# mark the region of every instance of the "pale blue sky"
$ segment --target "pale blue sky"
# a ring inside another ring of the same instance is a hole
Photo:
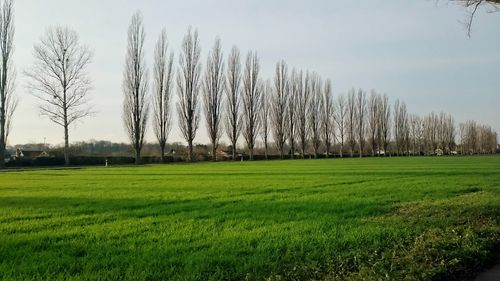
[[[271,77],[277,60],[285,59],[289,65],[318,72],[325,78],[332,78],[335,94],[344,93],[351,88],[375,89],[390,96],[393,103],[397,97],[406,102],[410,111],[420,114],[442,110],[453,114],[457,121],[472,119],[489,124],[500,132],[500,13],[489,14],[484,11],[478,12],[473,28],[472,38],[468,38],[462,22],[467,14],[464,8],[442,1],[438,3],[426,0],[302,1],[123,1],[17,0],[16,7],[15,65],[18,71],[17,91],[20,101],[9,143],[42,142],[45,136],[48,143],[61,143],[63,139],[62,129],[38,114],[36,99],[27,94],[25,77],[22,72],[32,63],[33,45],[50,25],[66,25],[79,32],[81,41],[93,49],[95,56],[89,71],[93,81],[92,102],[99,113],[71,128],[70,141],[101,139],[116,141],[127,141],[121,121],[122,97],[121,87],[128,25],[132,14],[138,10],[142,12],[147,33],[146,44],[147,63],[151,65],[154,43],[161,29],[166,27],[171,45],[177,58],[182,37],[189,25],[199,29],[204,64],[206,51],[211,47],[216,36],[220,36],[226,55],[234,43],[245,55],[248,50],[256,50],[261,59],[263,77]],[[195,142],[208,142],[203,121]],[[174,127],[169,141],[181,140],[175,118]],[[146,140],[154,142],[151,127]]]

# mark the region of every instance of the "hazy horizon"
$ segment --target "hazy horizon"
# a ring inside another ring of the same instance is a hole
[[[218,35],[221,39],[225,56],[233,45],[239,46],[243,58],[250,49],[258,52],[261,64],[261,78],[273,78],[275,62],[284,59],[291,67],[318,72],[324,79],[331,78],[335,97],[354,87],[388,94],[392,104],[398,98],[406,102],[409,112],[421,115],[443,111],[454,115],[456,123],[471,119],[490,125],[500,133],[500,53],[499,14],[489,14],[483,9],[477,13],[470,39],[461,21],[465,19],[466,11],[462,6],[423,0],[407,1],[358,1],[354,3],[342,1],[320,1],[313,3],[302,1],[277,1],[269,2],[235,1],[182,1],[66,1],[61,0],[39,1],[15,1],[15,44],[14,63],[17,70],[16,94],[20,99],[9,140],[9,145],[30,142],[59,144],[63,142],[63,129],[38,113],[36,98],[28,94],[24,72],[33,62],[33,44],[38,43],[48,26],[66,25],[79,33],[81,43],[88,45],[94,51],[94,58],[89,70],[93,85],[91,101],[97,111],[97,115],[85,119],[70,128],[70,142],[94,139],[121,142],[129,142],[122,124],[122,77],[125,59],[127,31],[132,16],[138,9],[143,14],[146,31],[146,60],[151,70],[155,42],[162,28],[166,28],[170,45],[175,54],[176,67],[182,38],[189,26],[198,29],[202,51],[202,66],[206,64],[206,54]],[[174,111],[173,126],[168,142],[183,141],[178,128],[177,115]],[[194,142],[209,143],[203,117]],[[149,126],[146,141],[156,141]],[[225,135],[221,141],[228,143]],[[175,111],[175,97],[172,107]]]

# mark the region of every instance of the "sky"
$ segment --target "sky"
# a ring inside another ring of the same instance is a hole
[[[238,46],[243,55],[253,49],[260,57],[262,78],[272,78],[276,62],[283,58],[290,67],[318,72],[322,77],[332,79],[334,96],[345,93],[353,87],[387,93],[393,103],[397,98],[405,101],[410,112],[422,115],[432,112],[444,111],[452,114],[458,123],[470,119],[490,125],[500,133],[500,13],[487,13],[487,8],[477,12],[470,39],[464,27],[467,11],[462,7],[447,1],[419,0],[370,0],[348,1],[325,0],[307,1],[286,0],[251,1],[221,0],[215,1],[103,0],[17,0],[15,4],[15,45],[14,62],[17,72],[16,91],[19,101],[8,143],[15,144],[32,142],[58,144],[63,143],[63,129],[38,113],[38,101],[27,88],[27,77],[22,73],[33,64],[33,46],[50,26],[64,25],[78,32],[81,42],[93,49],[94,57],[88,71],[93,85],[90,97],[96,114],[70,127],[70,142],[94,139],[121,142],[128,142],[121,118],[123,97],[122,84],[128,26],[134,12],[142,11],[146,33],[145,47],[147,64],[151,69],[155,42],[162,28],[166,28],[170,45],[175,54],[176,65],[182,39],[189,26],[198,29],[202,51],[202,65],[206,63],[206,54],[218,35],[222,41],[223,51],[227,55],[233,45]],[[175,112],[169,142],[182,141]],[[205,126],[202,120],[195,142],[209,143]],[[149,142],[156,141],[150,125],[145,139]]]

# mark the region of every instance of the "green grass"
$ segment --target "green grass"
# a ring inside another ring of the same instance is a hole
[[[499,250],[500,232],[500,157],[347,159],[188,164],[51,170],[11,171],[0,173],[0,279],[11,280],[294,280],[380,279],[435,280],[468,277],[482,266],[492,262]]]

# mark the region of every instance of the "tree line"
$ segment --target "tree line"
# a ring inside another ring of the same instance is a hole
[[[334,96],[331,79],[323,79],[318,73],[289,67],[283,59],[276,63],[274,77],[267,79],[261,76],[258,52],[250,51],[243,58],[238,47],[233,46],[227,56],[223,52],[220,38],[216,38],[203,67],[198,31],[189,27],[183,39],[179,54],[175,57],[165,29],[160,32],[154,50],[151,76],[146,61],[144,42],[146,37],[142,15],[138,11],[132,18],[129,26],[122,85],[123,97],[123,124],[135,154],[136,163],[140,162],[147,127],[152,126],[163,160],[174,113],[178,118],[180,131],[187,144],[187,160],[194,161],[193,146],[203,115],[212,150],[211,155],[215,162],[221,138],[225,135],[230,143],[232,159],[236,159],[238,140],[243,139],[249,159],[253,159],[257,143],[262,141],[266,159],[272,146],[282,158],[303,158],[310,153],[315,158],[322,154],[329,158],[332,154],[355,156],[395,154],[400,155],[434,154],[438,149],[449,154],[459,148],[461,153],[494,153],[497,147],[497,134],[490,127],[471,120],[459,125],[458,131],[451,115],[444,113],[421,116],[409,114],[405,103],[397,100],[391,105],[387,95],[372,90],[369,95],[362,89],[353,89],[344,94]],[[64,162],[69,165],[69,125],[94,113],[89,102],[89,95],[92,85],[87,69],[93,58],[93,52],[79,41],[78,32],[66,27],[56,26],[49,28],[34,49],[32,66],[23,72],[29,81],[27,86],[31,93],[40,100],[40,113],[62,127],[64,132]],[[4,153],[13,113],[17,104],[13,89],[15,76],[12,59],[14,29],[13,22],[13,0],[4,0],[0,6],[0,121],[0,153]],[[173,98],[175,93],[178,99],[174,111]],[[455,143],[459,133],[460,147]]]

